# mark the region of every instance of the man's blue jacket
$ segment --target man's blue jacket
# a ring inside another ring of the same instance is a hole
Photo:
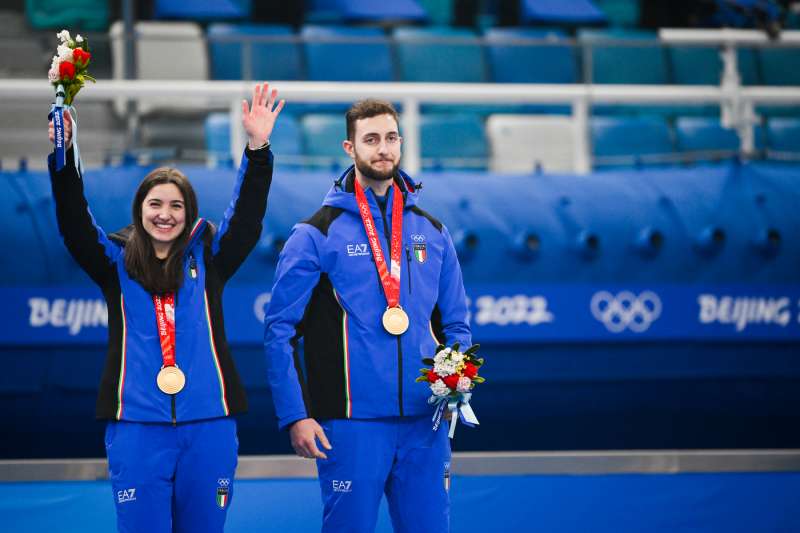
[[[337,180],[326,196],[322,207],[312,217],[294,227],[280,255],[265,321],[265,347],[269,380],[281,429],[302,418],[369,418],[431,414],[434,409],[426,402],[431,393],[425,384],[415,382],[424,357],[433,357],[437,343],[470,345],[471,340],[466,299],[460,266],[449,232],[438,220],[416,206],[419,193],[413,181],[402,171],[394,178],[404,196],[400,304],[410,318],[409,330],[397,337],[384,330],[381,319],[387,304],[357,205],[353,187],[354,175],[352,166]],[[388,193],[384,214],[370,188],[365,191],[386,259],[390,251],[393,186]]]

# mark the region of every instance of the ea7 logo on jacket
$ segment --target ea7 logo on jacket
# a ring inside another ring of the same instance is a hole
[[[124,503],[134,501],[136,501],[135,493],[137,488],[129,488],[131,489],[117,491],[117,495],[118,503]]]
[[[347,493],[351,492],[352,488],[352,480],[332,480],[332,488],[334,492],[342,492]]]
[[[368,256],[369,252],[368,243],[352,243],[346,245],[347,254],[351,257],[356,256]]]

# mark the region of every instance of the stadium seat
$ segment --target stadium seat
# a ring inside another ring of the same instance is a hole
[[[314,21],[361,23],[378,23],[383,25],[397,23],[405,23],[409,22],[418,23],[425,22],[428,18],[425,11],[416,0],[393,0],[389,2],[377,2],[373,0],[311,0],[307,20]]]
[[[306,114],[300,120],[304,147],[306,156],[310,165],[316,166],[329,167],[338,165],[343,166],[349,165],[351,161],[342,148],[342,142],[346,137],[346,129],[344,117],[340,114]]]
[[[53,29],[60,30],[66,28],[72,30],[72,28],[79,29],[83,32],[90,31],[104,31],[108,28],[109,20],[109,8],[110,2],[106,0],[25,0],[25,12],[31,27],[35,29]],[[75,30],[74,34],[81,33]]]
[[[205,143],[208,156],[207,160],[210,166],[227,165],[232,163],[231,144],[231,131],[230,114],[222,112],[215,112],[208,115],[204,123]],[[280,159],[282,165],[296,163],[302,154],[302,146],[300,128],[297,120],[294,116],[287,114],[282,114],[273,131],[270,140],[272,150]]]
[[[767,146],[770,151],[779,152],[791,152],[800,155],[800,119],[796,118],[780,117],[772,117],[767,122]]]
[[[718,118],[708,117],[678,117],[675,122],[676,145],[679,152],[686,153],[693,153],[693,160],[705,160],[731,156],[738,153],[740,144],[739,138],[735,130],[722,128]]]
[[[212,78],[220,80],[298,80],[303,79],[300,46],[294,39],[294,33],[289,25],[233,24],[215,23],[209,26],[207,32]],[[249,55],[249,65],[245,57]]]
[[[460,168],[485,169],[488,156],[487,143],[482,119],[479,115],[466,113],[462,114],[423,114],[420,121],[421,149],[423,168]]]
[[[654,34],[649,32],[628,30],[584,30],[578,31],[578,40],[582,44],[584,66],[590,61],[591,67],[589,80],[593,83],[610,84],[665,84],[669,83],[665,54]]]
[[[511,115],[491,115],[487,121],[486,128],[491,148],[490,171],[500,173],[530,173],[537,169],[546,172],[574,172],[574,126],[570,117],[559,116]]]
[[[227,0],[223,1],[215,0],[154,0],[153,4],[154,18],[159,19],[178,19],[183,20],[206,21],[244,19],[250,16],[252,8],[252,0]]]
[[[301,34],[305,43],[304,48],[309,81],[390,81],[394,79],[390,45],[389,40],[380,28],[372,28],[337,26],[322,26],[310,25],[302,28]]]
[[[639,1],[635,0],[594,0],[594,2],[606,17],[610,26],[621,27],[634,27],[639,24],[640,8]]]
[[[686,85],[719,85],[723,67],[719,47],[679,46],[671,46],[667,48],[671,64],[674,83]],[[737,64],[742,85],[755,85],[759,83],[757,56],[754,49],[738,48],[737,53]]]
[[[545,31],[523,28],[490,28],[485,34],[489,67],[492,81],[503,83],[576,83],[578,71],[576,50],[561,32]],[[524,40],[536,40],[525,44]]]
[[[520,0],[520,18],[524,24],[547,24],[570,25],[597,25],[606,23],[606,17],[600,9],[590,0]]]
[[[800,63],[800,48],[764,48],[760,50],[760,57],[763,80],[765,85],[790,86],[796,86],[800,85],[800,69],[797,68]]]
[[[400,76],[400,80],[414,82],[482,82],[486,80],[486,73],[481,43],[476,34],[470,30],[455,28],[418,28],[404,27],[395,29],[394,36]]]
[[[626,166],[646,162],[657,162],[661,156],[666,156],[674,153],[670,130],[664,118],[654,116],[624,117],[602,116],[604,117],[593,117],[590,122],[590,133],[595,163],[601,165],[608,164]]]
[[[136,43],[136,73],[138,79],[149,80],[191,80],[204,81],[208,79],[208,63],[205,40],[201,27],[193,22],[175,22],[141,21],[135,23],[134,30],[137,36]],[[115,21],[109,31],[112,53],[112,73],[114,79],[125,79],[125,42],[124,27],[122,21]],[[177,103],[174,99],[166,99],[162,102],[151,100],[139,106],[139,112],[148,113],[157,110],[184,110],[194,112],[208,108],[208,100],[204,98],[186,98]],[[124,102],[118,101],[115,107],[119,114],[124,113]]]

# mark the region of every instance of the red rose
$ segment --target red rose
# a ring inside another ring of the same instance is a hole
[[[471,379],[475,377],[477,375],[478,371],[478,367],[476,367],[473,363],[469,362],[467,362],[464,369],[463,374],[467,377]]]
[[[91,57],[91,53],[87,52],[80,48],[73,49],[73,58],[76,63],[82,65],[87,65]]]
[[[436,373],[432,371],[428,371],[427,378],[430,383],[434,383],[441,378]]]
[[[453,374],[442,378],[444,382],[451,390],[455,390],[457,386],[460,376],[457,374]]]
[[[70,80],[74,78],[75,74],[75,67],[73,63],[62,61],[59,66],[59,75],[61,79],[68,79]]]

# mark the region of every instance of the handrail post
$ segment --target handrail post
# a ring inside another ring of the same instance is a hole
[[[580,174],[588,174],[591,170],[591,157],[589,137],[588,110],[588,103],[586,97],[577,97],[572,102],[573,141],[574,151],[575,171]]]
[[[413,176],[417,174],[421,168],[420,117],[418,100],[414,98],[407,98],[403,100],[402,124],[403,130],[403,168]]]

